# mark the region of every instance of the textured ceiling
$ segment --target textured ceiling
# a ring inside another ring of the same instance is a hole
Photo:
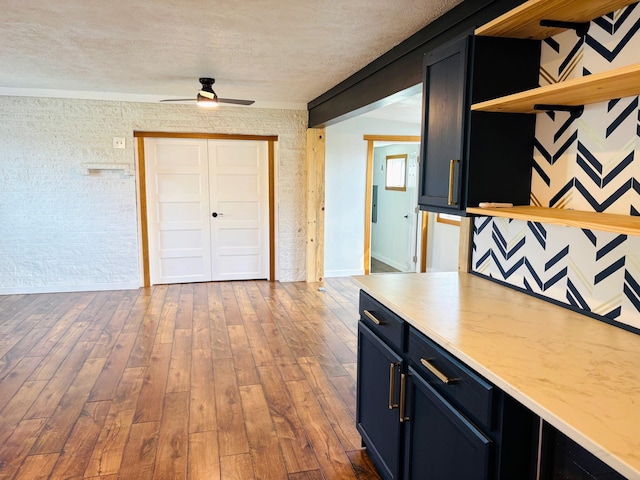
[[[209,76],[216,78],[215,90],[221,97],[255,99],[257,106],[305,107],[307,103],[348,77],[463,0],[164,0],[112,0],[99,2],[88,0],[3,0],[2,5],[0,47],[0,95],[39,95],[153,101],[163,98],[194,97],[199,87],[198,77]]]

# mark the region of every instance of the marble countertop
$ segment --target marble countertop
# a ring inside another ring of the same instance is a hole
[[[640,479],[640,336],[479,277],[462,273],[428,273],[424,274],[380,274],[354,277],[361,287],[412,325],[562,432],[630,479]]]

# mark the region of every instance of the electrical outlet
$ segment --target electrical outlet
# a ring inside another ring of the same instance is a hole
[[[113,148],[118,149],[124,149],[125,147],[125,138],[123,137],[113,137]]]

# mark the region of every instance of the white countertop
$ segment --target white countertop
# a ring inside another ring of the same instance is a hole
[[[640,335],[610,325],[473,275],[453,273],[429,273],[425,274],[380,274],[354,277],[361,287],[412,325],[562,432],[630,479],[640,479]]]

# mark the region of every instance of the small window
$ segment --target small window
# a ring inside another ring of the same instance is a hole
[[[456,226],[460,226],[460,221],[461,217],[455,215],[442,213],[438,213],[437,216],[436,220],[437,222]]]
[[[391,155],[386,157],[386,166],[385,189],[390,190],[406,191],[406,172],[407,154],[400,154],[398,155]]]

